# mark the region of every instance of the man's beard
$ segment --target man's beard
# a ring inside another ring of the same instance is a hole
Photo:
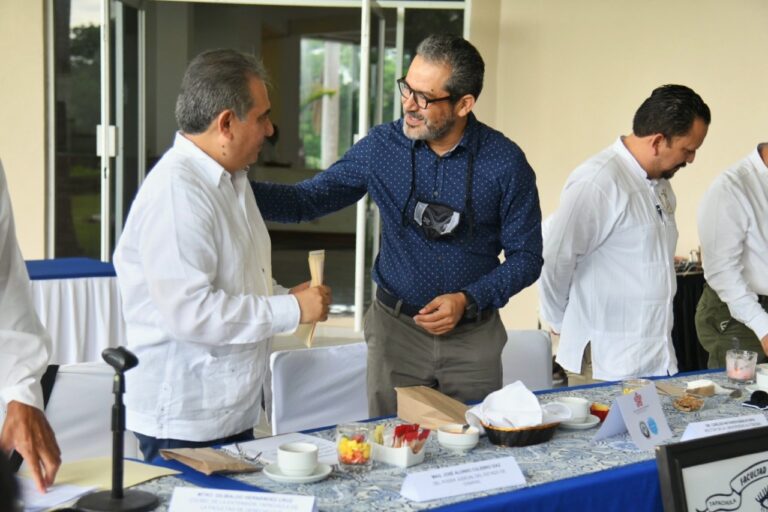
[[[673,178],[677,171],[685,167],[687,165],[685,162],[670,170],[664,171],[661,174],[661,178],[669,181]]]
[[[411,127],[403,120],[403,131],[405,136],[412,140],[423,140],[427,141],[438,140],[447,134],[454,126],[456,122],[456,117],[452,115],[448,118],[440,125],[434,125],[421,114],[410,113],[411,116],[424,122],[423,126],[416,128]],[[406,111],[405,116],[410,114]]]

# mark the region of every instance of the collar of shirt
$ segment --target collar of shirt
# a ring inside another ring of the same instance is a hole
[[[219,185],[222,179],[228,179],[232,181],[235,178],[246,173],[246,170],[240,170],[231,174],[217,162],[180,132],[177,132],[174,141],[174,149],[193,158],[199,165],[199,169],[203,172],[203,176],[215,186]]]
[[[614,149],[625,164],[626,168],[645,181],[652,182],[652,187],[659,181],[656,179],[649,179],[647,173],[628,149],[623,142],[623,137],[619,136],[614,144]]]
[[[764,174],[768,174],[768,168],[760,154],[759,147],[758,145],[754,151],[750,153],[748,157],[754,167],[759,173]]]

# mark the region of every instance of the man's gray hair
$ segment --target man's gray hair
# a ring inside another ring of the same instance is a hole
[[[462,37],[451,35],[433,35],[429,36],[418,45],[416,53],[430,63],[447,64],[451,70],[451,76],[444,86],[447,92],[452,96],[454,101],[467,94],[472,95],[476,100],[482,91],[484,74],[484,62],[478,50],[470,43]]]
[[[268,83],[268,77],[265,69],[260,60],[253,55],[244,53],[231,49],[218,49],[202,52],[191,61],[184,75],[176,104],[175,115],[179,129],[184,133],[197,134],[204,132],[222,111],[232,109],[239,119],[244,119],[254,105],[249,85],[250,79],[254,77]]]

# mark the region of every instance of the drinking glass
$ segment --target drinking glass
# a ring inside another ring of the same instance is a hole
[[[730,382],[740,384],[750,384],[754,382],[757,357],[757,353],[753,351],[737,349],[731,349],[726,352],[726,373]]]

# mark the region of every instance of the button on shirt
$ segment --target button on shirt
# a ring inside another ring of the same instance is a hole
[[[379,207],[382,225],[381,250],[374,264],[373,279],[386,290],[409,304],[422,306],[441,294],[467,290],[481,309],[503,307],[510,297],[536,280],[541,266],[541,217],[534,173],[520,148],[500,133],[482,124],[470,114],[463,138],[453,150],[439,157],[425,143],[412,141],[403,134],[402,120],[375,127],[337,162],[311,179],[293,186],[268,183],[251,182],[265,219],[283,222],[300,222],[310,220],[352,204],[367,192]],[[445,205],[463,214],[456,237],[450,240],[428,240],[412,218],[418,201]],[[467,184],[469,152],[474,152],[471,188]],[[414,151],[415,177],[411,194],[412,174],[410,161]],[[470,188],[472,195],[471,208],[467,208],[467,193]],[[504,250],[505,262],[499,263],[499,253]],[[407,223],[403,227],[403,208]]]
[[[702,199],[698,214],[698,226],[702,249],[702,259],[706,280],[722,301],[727,304],[732,317],[748,326],[761,339],[768,334],[768,315],[759,304],[757,295],[768,295],[768,169],[756,148],[751,154],[719,176],[712,184]]]
[[[269,236],[243,171],[231,174],[179,133],[173,146],[150,173],[137,194],[114,256],[126,325],[128,346],[139,357],[139,366],[126,373],[127,428],[151,437],[204,441],[243,432],[258,422],[263,381],[266,373],[272,335],[295,330],[301,315],[296,298],[288,294],[272,296],[274,285],[271,275],[271,246]]]
[[[0,162],[0,407],[5,407],[10,401],[15,401],[43,409],[42,390],[40,384],[40,380],[47,366],[51,350],[51,340],[36,314],[31,295],[29,277],[17,241],[11,204],[4,170]]]
[[[578,167],[568,178],[557,211],[544,222],[544,265],[539,283],[542,316],[561,337],[556,360],[568,371],[580,372],[584,348],[591,341],[593,374],[596,379],[613,380],[634,376],[674,374],[678,370],[671,337],[672,321],[672,303],[676,290],[674,255],[678,234],[674,216],[676,200],[668,180],[648,180],[645,172],[619,138],[614,144]]]

